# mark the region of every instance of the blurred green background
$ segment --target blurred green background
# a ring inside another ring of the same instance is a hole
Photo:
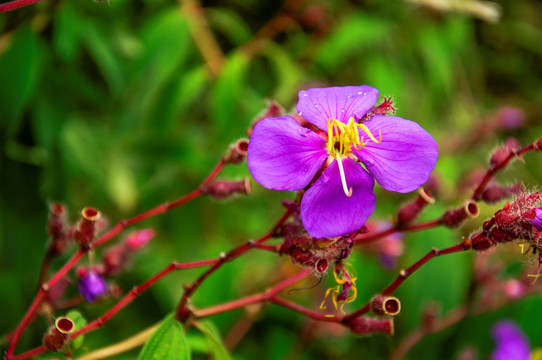
[[[83,206],[95,206],[113,223],[192,191],[198,185],[233,141],[245,135],[246,127],[264,110],[269,99],[277,100],[288,112],[294,110],[300,88],[365,84],[378,88],[383,96],[393,96],[398,116],[420,122],[439,142],[440,156],[436,170],[440,185],[437,202],[424,213],[423,219],[432,219],[466,199],[470,188],[458,190],[472,172],[486,168],[489,154],[510,135],[527,144],[541,135],[542,87],[542,4],[536,0],[498,1],[490,4],[464,0],[448,0],[449,10],[435,10],[433,1],[338,0],[334,1],[289,0],[283,1],[230,0],[197,2],[161,0],[95,2],[88,0],[50,0],[0,15],[0,281],[1,305],[0,334],[6,334],[18,323],[34,296],[39,268],[47,244],[46,223],[49,202],[65,201],[75,222]],[[265,307],[233,353],[235,359],[384,359],[420,321],[425,308],[435,302],[443,313],[463,303],[469,289],[474,254],[456,254],[427,264],[397,291],[404,308],[396,320],[396,335],[356,338],[341,330],[320,327],[295,312],[272,305]],[[280,199],[292,199],[294,194],[273,192],[254,183],[253,195],[220,202],[203,197],[181,208],[149,220],[137,228],[153,226],[159,235],[134,259],[131,269],[114,280],[125,292],[172,262],[209,258],[266,232],[282,213]],[[542,346],[540,299],[533,296],[494,312],[469,318],[441,333],[427,336],[407,354],[410,359],[453,359],[470,346],[480,359],[488,357],[494,345],[489,332],[498,318],[515,318],[535,346]],[[193,280],[200,270],[175,273],[158,283],[115,317],[102,329],[87,336],[82,352],[117,342],[155,323],[174,310],[185,283]],[[359,307],[393,280],[398,269],[407,266],[434,247],[448,247],[476,228],[499,207],[482,205],[480,218],[457,230],[438,229],[405,235],[405,251],[395,271],[383,271],[374,254],[356,250],[351,263],[357,269],[359,298],[349,309]],[[192,299],[195,307],[212,305],[261,290],[272,284],[291,260],[255,250],[212,275]],[[521,180],[531,189],[541,180],[540,154],[527,154],[525,165],[518,162],[497,177],[505,183]],[[391,220],[401,203],[415,195],[392,194],[377,188],[378,204],[373,219]],[[526,266],[516,247],[499,249],[493,257],[508,265],[500,276],[520,277]],[[317,309],[329,279],[315,289],[295,292],[286,298]],[[41,318],[27,329],[18,347],[19,351],[38,345],[47,325]],[[222,334],[228,334],[245,312],[239,310],[211,318]],[[115,304],[112,299],[78,308],[88,320],[93,319]],[[523,118],[523,126],[503,126],[502,107],[516,107]],[[246,164],[226,167],[220,178],[249,177]],[[189,332],[195,349],[201,340],[196,329]],[[115,356],[115,360],[136,358],[137,351]],[[62,265],[65,258],[53,261],[53,270]]]

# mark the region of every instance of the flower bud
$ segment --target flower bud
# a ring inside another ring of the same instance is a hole
[[[87,302],[91,303],[104,294],[108,291],[107,285],[104,279],[98,274],[94,270],[89,270],[88,273],[83,276],[79,279],[78,285],[78,289],[80,293]]]
[[[441,220],[444,225],[450,228],[455,228],[462,224],[464,220],[468,217],[472,218],[476,218],[479,214],[479,210],[478,206],[475,201],[469,199],[465,203],[463,207],[456,209],[451,209],[446,211],[442,217]]]
[[[75,328],[74,322],[70,319],[66,317],[60,317],[56,319],[55,324],[50,327],[48,331],[45,335],[43,339],[43,345],[47,350],[52,351],[60,351],[68,341],[69,334],[73,332]]]
[[[267,109],[266,109],[253,121],[249,127],[246,132],[247,136],[251,136],[254,127],[257,123],[266,118],[279,116],[284,113],[284,110],[277,102],[273,101],[269,101]]]
[[[244,178],[246,179],[234,181],[226,180],[217,180],[212,183],[206,187],[202,188],[202,192],[210,196],[215,199],[222,199],[227,198],[235,194],[251,194],[251,184],[249,178]]]
[[[69,242],[69,237],[67,234],[68,223],[66,222],[67,212],[65,205],[61,203],[52,203],[50,206],[50,213],[47,227],[51,240],[48,246],[48,250],[49,256],[56,256],[62,254]]]
[[[373,313],[380,316],[395,316],[400,312],[401,308],[401,304],[398,298],[391,296],[387,296],[380,294],[373,297],[370,302],[370,308]]]
[[[362,316],[350,321],[347,325],[353,333],[357,335],[364,336],[370,335],[376,333],[383,333],[389,335],[394,335],[394,323],[392,318],[382,319],[378,319]]]
[[[469,239],[472,247],[475,251],[484,251],[496,245],[496,242],[491,239],[487,236],[480,232],[479,232],[472,234]]]
[[[505,198],[520,192],[524,189],[522,184],[518,182],[519,183],[509,186],[505,186],[495,185],[489,186],[482,192],[481,196],[481,200],[489,204],[493,204],[502,200]]]
[[[240,164],[246,159],[249,141],[248,139],[239,139],[235,144],[231,145],[228,151],[224,156],[222,160],[226,164]]]
[[[74,233],[74,238],[83,249],[89,249],[91,242],[95,239],[96,229],[95,224],[97,220],[99,220],[101,215],[99,211],[93,208],[89,207],[85,207],[82,211],[82,217],[77,226],[77,228]]]
[[[418,216],[424,207],[428,204],[434,203],[434,199],[431,195],[429,191],[423,188],[418,189],[418,196],[415,200],[404,205],[399,209],[398,214],[398,221],[397,226],[400,228],[408,225],[414,221]]]
[[[124,238],[124,242],[129,250],[138,250],[146,246],[149,241],[154,238],[156,234],[153,228],[147,228],[149,229],[144,229],[136,231],[130,233]]]
[[[512,151],[519,150],[521,147],[521,145],[517,139],[513,138],[508,138],[503,146],[498,148],[491,156],[490,161],[490,166],[494,167],[506,160]]]
[[[540,138],[533,142],[533,147],[535,151],[542,151],[542,137],[540,137]]]

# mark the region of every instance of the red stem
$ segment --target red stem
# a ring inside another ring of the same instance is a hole
[[[435,257],[455,253],[461,251],[469,250],[471,248],[462,242],[452,246],[441,250],[433,249],[415,263],[405,270],[401,270],[395,280],[380,293],[384,295],[389,295],[392,293],[411,275],[429,261]],[[370,307],[368,303],[355,312],[346,316],[341,320],[343,323],[347,323],[352,320],[367,313]]]
[[[212,182],[222,169],[224,165],[222,158],[203,182],[199,188],[173,202],[160,205],[145,212],[126,220],[121,221],[108,231],[101,236],[92,244],[94,249],[108,242],[127,227],[149,218],[180,206],[196,198],[202,194],[200,189]],[[83,250],[79,249],[65,265],[45,284],[40,288],[35,298],[15,330],[10,340],[6,355],[6,359],[12,359],[17,344],[23,331],[29,323],[40,304],[45,297],[47,291],[66,275],[75,265],[85,253]]]
[[[263,243],[272,237],[275,232],[281,227],[291,214],[291,213],[288,209],[285,213],[274,226],[271,231],[265,234],[254,242],[249,242],[241,245],[233,249],[226,253],[222,254],[220,258],[211,268],[206,271],[191,284],[186,286],[185,287],[185,291],[177,307],[176,318],[180,321],[184,321],[188,313],[186,307],[189,297],[197,290],[204,280],[221,267],[224,263],[232,260],[240,256],[252,248]]]
[[[508,156],[504,160],[492,167],[488,169],[484,177],[478,186],[474,191],[471,200],[478,201],[490,180],[492,179],[496,172],[497,172],[503,168],[514,158],[519,157],[523,154],[529,151],[534,150],[534,146],[535,145],[531,144],[526,146],[519,150],[511,150]]]
[[[9,11],[26,6],[30,5],[37,2],[44,1],[42,0],[14,0],[16,1],[7,2],[9,3],[0,4],[0,13]]]

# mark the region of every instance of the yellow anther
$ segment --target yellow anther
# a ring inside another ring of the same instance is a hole
[[[366,125],[357,123],[353,117],[350,117],[348,123],[344,123],[336,119],[328,118],[328,138],[327,149],[329,154],[337,158],[340,157],[346,157],[351,151],[352,145],[357,150],[359,150],[366,146],[369,140],[366,142],[360,141],[360,135],[359,128],[374,142],[379,144],[382,140],[382,135],[380,130],[379,133],[379,140],[377,140]]]

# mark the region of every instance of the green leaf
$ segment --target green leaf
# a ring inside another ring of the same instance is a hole
[[[324,44],[316,61],[322,66],[330,70],[336,70],[350,55],[360,55],[360,50],[367,48],[374,52],[383,41],[389,37],[392,29],[390,23],[370,15],[360,14],[359,13],[351,17],[343,19],[338,27],[331,36],[329,36]]]
[[[24,27],[17,31],[11,42],[11,46],[0,58],[0,85],[0,106],[2,119],[2,123],[8,125],[7,127],[10,133],[16,132],[20,122],[22,110],[24,106],[32,95],[41,76],[44,59],[44,55],[41,51],[36,34],[28,27]]]
[[[78,330],[85,326],[87,323],[86,319],[82,315],[81,313],[76,310],[70,310],[65,316],[70,319],[74,322],[74,331]],[[68,347],[72,352],[76,350],[82,346],[84,340],[84,336],[80,336],[69,342]]]
[[[223,34],[235,45],[241,45],[249,41],[252,35],[250,28],[241,16],[231,9],[227,8],[210,7],[206,9],[206,15],[211,26]]]
[[[83,28],[79,24],[80,18],[68,1],[59,6],[56,12],[56,20],[54,23],[54,33],[53,42],[55,50],[62,59],[73,62],[79,48],[79,30]]]
[[[170,315],[165,318],[163,322],[146,343],[139,355],[138,360],[179,360],[190,359],[191,357],[189,348],[182,324],[175,319],[173,315]]]
[[[210,350],[213,354],[214,360],[230,360],[232,359],[224,345],[222,341],[219,333],[217,328],[213,323],[209,321],[200,322],[197,326],[200,331],[204,334],[207,340]]]

